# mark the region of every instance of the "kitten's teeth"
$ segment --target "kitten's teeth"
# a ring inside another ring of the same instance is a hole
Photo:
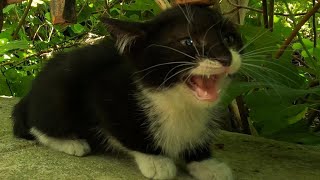
[[[220,89],[217,91],[218,95],[221,91],[221,89]]]
[[[209,73],[207,76],[208,80],[210,77]]]

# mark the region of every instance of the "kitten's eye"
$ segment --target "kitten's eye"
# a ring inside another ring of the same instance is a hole
[[[223,41],[228,45],[230,45],[234,44],[234,42],[235,40],[233,35],[229,35],[225,37]]]
[[[193,42],[191,38],[188,38],[181,40],[180,43],[185,46],[192,46],[193,44]]]

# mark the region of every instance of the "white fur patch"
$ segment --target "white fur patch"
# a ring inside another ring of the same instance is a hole
[[[145,177],[153,179],[171,179],[175,177],[177,173],[177,170],[175,165],[173,161],[170,159],[166,157],[157,155],[149,155],[142,153],[134,151],[129,152],[134,158],[141,172]]]
[[[209,75],[207,76],[214,74],[220,74],[224,73],[226,69],[220,62],[211,60],[212,59],[200,59],[200,63],[199,63],[198,67],[197,67],[190,72],[191,74],[196,75]]]
[[[190,89],[184,84],[180,84],[158,92],[150,90],[142,90],[142,95],[136,96],[141,99],[142,107],[147,113],[149,121],[149,129],[157,147],[160,147],[163,151],[163,153],[173,158],[178,158],[183,151],[188,149],[192,149],[197,146],[201,146],[213,138],[213,130],[216,129],[216,125],[212,118],[213,111],[212,107],[216,104],[203,101],[199,101],[192,93]]]
[[[75,140],[65,139],[60,139],[48,136],[40,131],[33,127],[34,128],[31,128],[30,132],[40,143],[53,149],[62,152],[64,152],[71,155],[79,156],[83,156],[87,154],[91,151],[89,144],[84,140],[80,139]]]
[[[187,168],[190,174],[194,177],[199,180],[233,180],[233,177],[231,169],[224,163],[218,161],[214,159],[208,159],[210,160],[206,160],[199,162],[192,162],[187,165]]]
[[[230,50],[232,57],[232,62],[229,68],[228,72],[229,74],[233,74],[237,72],[240,68],[241,64],[241,57],[239,53],[238,52],[231,49]]]
[[[130,51],[130,47],[132,43],[133,44],[136,38],[136,36],[128,35],[124,35],[122,36],[118,36],[116,41],[115,45],[117,48],[120,54],[123,54],[126,49],[128,48]]]
[[[241,65],[241,57],[239,53],[238,52],[231,49],[229,49],[231,53],[232,58],[231,65],[228,67],[224,67],[219,61],[215,61],[211,59],[199,59],[200,63],[199,63],[198,67],[194,68],[190,73],[194,75],[200,75],[207,76],[215,74],[224,74],[222,73],[232,74],[236,73],[239,69]]]

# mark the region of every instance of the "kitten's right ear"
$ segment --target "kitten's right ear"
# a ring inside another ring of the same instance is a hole
[[[116,44],[115,44],[121,54],[123,54],[125,51],[130,50],[130,46],[139,38],[141,38],[146,35],[145,34],[144,25],[143,23],[133,22],[122,21],[120,20],[108,18],[102,18],[101,21],[102,22],[106,25],[107,29],[111,35],[112,37],[116,39]]]

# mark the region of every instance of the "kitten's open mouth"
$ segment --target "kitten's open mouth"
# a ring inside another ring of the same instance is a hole
[[[224,76],[225,78],[225,74],[214,74],[210,75],[204,75],[206,76],[200,75],[192,75],[186,82],[187,86],[192,90],[195,95],[197,99],[204,101],[208,101],[212,102],[217,100],[219,96],[220,87],[219,86],[220,83],[219,83]]]

